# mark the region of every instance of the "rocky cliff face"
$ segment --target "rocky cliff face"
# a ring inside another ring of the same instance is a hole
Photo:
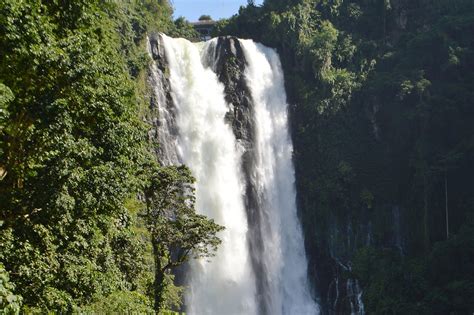
[[[246,60],[238,39],[234,37],[218,37],[215,43],[214,52],[215,54],[212,66],[220,81],[225,87],[226,102],[232,107],[229,112],[227,118],[232,125],[236,137],[246,149],[251,148],[254,139],[254,135],[252,107],[252,102],[249,89],[245,81],[244,72]]]
[[[149,105],[149,113],[147,116],[148,123],[154,127],[149,130],[149,136],[150,140],[153,145],[153,149],[158,160],[164,165],[178,164],[179,160],[176,152],[177,130],[175,123],[175,109],[172,102],[171,91],[168,75],[167,64],[162,38],[160,34],[151,34],[148,39],[147,47],[150,55],[153,60],[148,70]]]

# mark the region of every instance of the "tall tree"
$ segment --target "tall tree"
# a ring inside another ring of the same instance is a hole
[[[163,298],[166,287],[165,276],[172,269],[183,264],[190,258],[212,257],[221,241],[216,234],[224,228],[211,220],[195,212],[194,179],[189,170],[185,166],[156,168],[151,177],[149,184],[145,192],[147,205],[144,215],[145,220],[151,236],[155,262],[155,274],[154,289],[155,309],[158,313],[163,308]]]

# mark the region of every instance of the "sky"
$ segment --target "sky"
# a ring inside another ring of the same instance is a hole
[[[227,18],[237,13],[240,6],[247,4],[247,0],[170,0],[175,10],[174,15],[175,18],[182,16],[191,22],[197,21],[200,16],[204,14],[209,15],[215,20],[222,18]],[[256,0],[255,4],[259,5],[264,1],[262,0]]]

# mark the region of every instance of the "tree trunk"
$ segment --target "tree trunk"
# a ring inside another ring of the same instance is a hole
[[[153,246],[153,250],[155,266],[154,292],[154,309],[156,314],[159,314],[163,307],[164,293],[166,285],[165,284],[165,275],[163,269],[162,271],[161,254],[159,248],[159,243],[152,239]]]

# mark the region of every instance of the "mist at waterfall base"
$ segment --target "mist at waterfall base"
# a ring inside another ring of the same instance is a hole
[[[167,106],[158,77],[163,76],[156,67],[152,68],[153,88],[158,97],[160,117],[160,141],[165,148],[161,155],[165,164],[186,164],[196,178],[196,211],[213,219],[226,228],[219,236],[223,241],[214,258],[190,262],[185,297],[186,311],[191,314],[319,314],[319,306],[311,295],[307,275],[307,264],[301,228],[297,216],[291,139],[289,135],[286,97],[283,76],[279,58],[275,51],[249,40],[238,40],[245,57],[246,65],[244,74],[252,102],[254,143],[250,149],[253,157],[249,176],[244,176],[242,168],[242,156],[247,149],[237,138],[225,115],[233,108],[226,102],[224,88],[213,68],[217,39],[195,44],[183,39],[174,39],[161,34],[167,64],[172,106]],[[246,188],[249,184],[256,193],[258,201],[259,223],[249,221],[245,201]],[[254,235],[248,232],[251,224],[255,224],[263,244],[258,256],[249,248]],[[175,134],[169,131],[175,129]]]

